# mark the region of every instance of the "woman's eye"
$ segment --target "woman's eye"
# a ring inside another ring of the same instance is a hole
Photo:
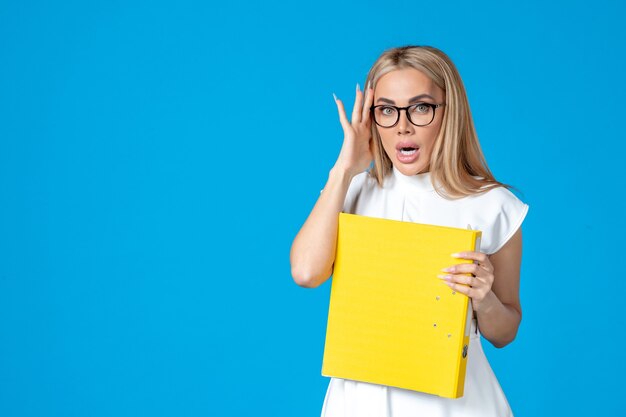
[[[382,107],[381,109],[381,113],[384,115],[390,115],[394,114],[395,110],[394,108],[390,107]]]
[[[417,113],[426,113],[430,110],[430,106],[429,106],[426,104],[422,103],[418,103],[413,107],[413,111]]]

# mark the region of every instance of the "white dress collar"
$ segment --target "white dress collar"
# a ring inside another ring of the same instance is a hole
[[[402,173],[393,165],[392,175],[395,182],[409,188],[411,191],[420,192],[430,192],[435,191],[431,181],[431,172],[425,172],[414,175],[408,176]]]

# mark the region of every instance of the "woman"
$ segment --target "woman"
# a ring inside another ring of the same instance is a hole
[[[385,51],[372,66],[366,81],[367,89],[362,93],[357,83],[355,104],[349,122],[341,100],[335,98],[344,135],[341,151],[315,206],[293,242],[290,255],[293,278],[297,284],[306,287],[317,287],[328,279],[333,271],[339,212],[398,220],[465,228],[469,225],[482,232],[481,251],[459,253],[457,257],[476,261],[455,266],[440,276],[452,289],[469,297],[474,311],[467,365],[464,396],[458,399],[450,399],[419,392],[357,381],[331,378],[322,409],[322,416],[391,416],[395,417],[436,416],[513,416],[508,402],[482,350],[480,333],[496,347],[504,347],[515,338],[521,319],[519,288],[522,243],[521,225],[529,208],[491,174],[481,150],[474,127],[464,86],[456,68],[447,55],[435,48],[427,46],[406,46]]]

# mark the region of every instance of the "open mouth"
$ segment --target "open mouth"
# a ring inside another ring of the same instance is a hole
[[[406,155],[408,156],[412,155],[416,153],[418,148],[410,147],[402,147],[401,149],[400,147],[400,152],[402,155]]]
[[[408,141],[404,141],[396,144],[396,150],[397,152],[396,157],[398,162],[406,164],[410,164],[415,162],[419,158],[420,152],[420,147],[416,143]]]

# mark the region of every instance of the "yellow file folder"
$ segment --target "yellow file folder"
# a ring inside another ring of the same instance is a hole
[[[472,310],[467,295],[453,292],[437,275],[446,273],[440,269],[456,264],[473,262],[469,260],[450,257],[455,252],[479,250],[481,231],[389,220],[344,213],[340,213],[336,254],[331,289],[327,328],[322,369],[322,376],[350,379],[418,391],[456,399],[463,395]]]

